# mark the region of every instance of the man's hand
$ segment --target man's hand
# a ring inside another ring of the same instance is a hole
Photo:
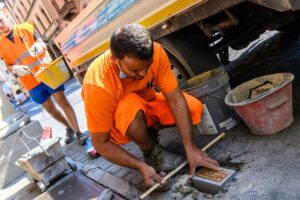
[[[155,169],[145,163],[140,166],[138,170],[143,175],[144,181],[146,187],[150,187],[157,183],[160,183],[163,177],[163,174],[157,174],[155,170]]]
[[[20,77],[24,76],[31,73],[30,68],[29,70],[28,66],[24,65],[13,65],[12,69],[12,73],[15,74]]]
[[[46,46],[42,41],[38,41],[34,43],[31,47],[29,51],[31,55],[32,56],[34,57],[40,55],[45,52],[46,48]]]
[[[188,150],[187,155],[187,159],[189,164],[190,172],[190,173],[192,177],[195,173],[195,170],[197,166],[201,166],[209,168],[216,170],[219,170],[220,168],[220,167],[217,161],[210,158],[207,154],[196,147],[192,148],[190,149],[192,150]]]

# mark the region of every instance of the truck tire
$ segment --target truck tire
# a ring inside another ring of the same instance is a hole
[[[172,69],[179,83],[179,84],[193,76],[205,71],[215,68],[220,66],[221,64],[216,54],[212,50],[209,46],[207,40],[199,28],[194,26],[192,26],[162,38],[156,41],[163,46],[167,53],[171,63]]]

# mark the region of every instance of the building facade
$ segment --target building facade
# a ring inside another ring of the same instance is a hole
[[[75,18],[78,13],[87,6],[87,4],[92,0],[5,0],[5,4],[11,15],[15,23],[21,23],[27,21],[32,22],[35,26],[36,30],[40,35],[43,40],[47,43],[50,51],[53,57],[58,57],[60,54],[53,41],[53,40],[67,25],[71,20]]]

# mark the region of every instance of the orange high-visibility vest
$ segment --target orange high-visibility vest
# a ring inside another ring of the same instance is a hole
[[[5,36],[0,36],[0,55],[3,60],[9,65],[24,65],[28,66],[33,73],[35,73],[39,70],[42,65],[45,66],[49,65],[51,62],[51,58],[49,55],[48,51],[45,52],[37,57],[32,57],[29,52],[29,48],[35,43],[34,36],[34,26],[30,23],[27,22],[19,25],[14,25],[13,29],[14,43]],[[24,87],[28,91],[40,84],[40,82],[34,78],[33,74],[29,74],[24,76],[20,77],[20,79]]]

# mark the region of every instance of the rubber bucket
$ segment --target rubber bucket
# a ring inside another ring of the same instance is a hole
[[[69,73],[66,65],[62,58],[63,57],[60,57],[58,58],[50,64],[44,69],[39,70],[35,75],[36,79],[52,88],[52,89],[56,89],[57,88],[70,78],[70,74]]]
[[[292,85],[291,83],[294,78],[294,75],[289,73],[277,73],[253,79],[247,82],[240,85],[229,92],[225,99],[226,104],[233,107],[254,134],[261,135],[267,135],[275,133],[280,131],[286,128],[293,123],[292,94]],[[251,98],[251,93],[253,90],[267,84],[272,84],[272,87],[265,91]]]
[[[183,91],[184,91],[200,100],[204,104],[204,109],[202,115],[202,119],[201,123],[197,126],[201,134],[208,135],[217,134],[228,130],[232,128],[238,124],[239,118],[235,111],[231,108],[225,104],[224,99],[227,94],[231,89],[229,85],[229,79],[228,75],[223,68],[218,68],[203,73],[192,78],[184,83],[183,87]]]

